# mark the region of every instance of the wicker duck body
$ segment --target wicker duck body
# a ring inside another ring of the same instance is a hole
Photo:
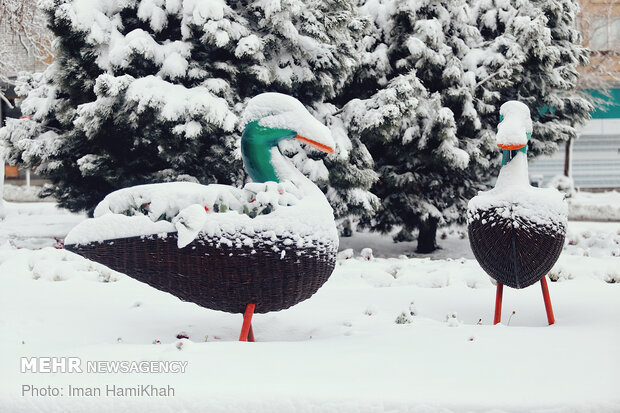
[[[559,226],[542,224],[514,214],[515,205],[507,203],[505,206],[472,211],[468,215],[468,231],[471,247],[476,259],[487,274],[500,283],[513,288],[525,288],[537,282],[550,271],[558,259],[563,248],[565,236],[565,226]]]
[[[232,244],[222,244],[220,237],[212,238],[200,233],[197,239],[184,248],[178,249],[178,234],[173,232],[159,235],[129,237],[79,245],[66,245],[67,249],[158,289],[172,294],[184,301],[192,302],[207,308],[234,313],[243,313],[248,303],[256,303],[254,312],[263,313],[285,309],[311,297],[327,280],[333,271],[337,247],[332,243],[317,244],[313,247],[299,248],[287,237],[269,238],[269,242],[256,242],[250,247],[238,244],[233,234],[229,234]]]
[[[334,145],[329,130],[310,115],[299,101],[289,96],[270,93],[254,97],[248,104],[244,119],[247,125],[241,143],[244,164],[254,182],[241,189],[222,185],[202,185],[191,183],[155,184],[123,189],[108,195],[95,210],[95,218],[83,222],[67,236],[65,248],[180,298],[208,308],[243,314],[251,303],[253,312],[263,313],[285,309],[310,297],[327,281],[335,266],[338,239],[332,211],[322,192],[290,163],[279,151],[278,142],[295,138],[331,154]],[[130,209],[144,212],[124,216]],[[161,214],[168,215],[168,219],[156,219]]]
[[[567,207],[562,196],[557,190],[549,188],[535,188],[530,186],[527,168],[526,145],[532,131],[532,125],[527,106],[519,102],[513,101],[503,104],[501,110],[502,122],[498,125],[497,144],[503,151],[502,168],[494,189],[480,193],[469,202],[467,219],[470,244],[476,259],[484,270],[499,283],[514,288],[525,288],[541,280],[551,269],[557,260],[563,247],[567,222]]]

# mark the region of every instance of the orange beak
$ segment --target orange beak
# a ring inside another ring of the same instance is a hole
[[[526,145],[518,144],[508,144],[504,145],[502,144],[498,144],[497,146],[502,149],[507,150],[516,150],[524,147]]]
[[[333,154],[334,153],[334,149],[329,146],[320,143],[307,138],[300,135],[296,135],[295,139],[299,140],[321,151],[329,154]]]

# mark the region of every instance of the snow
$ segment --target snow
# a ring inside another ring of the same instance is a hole
[[[45,159],[48,155],[57,153],[58,141],[58,134],[53,131],[47,131],[43,133],[39,133],[39,127],[36,122],[29,119],[19,119],[7,118],[5,127],[0,130],[0,139],[5,139],[21,151],[21,157],[20,162],[24,162],[27,165],[36,165],[40,159]],[[28,138],[35,137],[32,139]]]
[[[207,120],[210,124],[219,125],[226,131],[232,131],[237,120],[235,116],[230,112],[227,102],[223,99],[215,96],[203,87],[186,88],[182,85],[169,83],[155,76],[148,76],[134,80],[130,85],[127,91],[126,99],[137,103],[138,107],[137,112],[140,113],[147,108],[155,107],[159,109],[164,120],[175,121],[185,116],[190,116]]]
[[[56,16],[70,22],[75,30],[87,33],[87,41],[93,45],[102,47],[101,55],[106,56],[108,45],[112,46],[110,41],[122,26],[121,15],[123,9],[131,7],[136,3],[134,1],[90,0],[76,0],[59,6],[52,2],[45,2],[44,7]],[[181,32],[184,39],[188,39],[192,32],[190,26],[194,25],[201,26],[207,31],[209,23],[223,21],[226,4],[221,0],[200,1],[196,0],[186,0],[182,2],[178,0],[139,0],[138,5],[138,19],[148,23],[151,29],[156,33],[164,29],[168,18],[167,14],[176,15],[181,21]],[[109,63],[105,58],[97,60],[104,70]],[[244,31],[242,27],[233,27],[234,31]],[[224,32],[216,28],[215,36]]]
[[[52,63],[45,72],[30,74],[22,72],[19,77],[15,87],[16,92],[21,96],[28,96],[28,99],[24,99],[20,104],[20,108],[23,114],[31,117],[35,121],[41,121],[53,111],[58,103],[57,99],[58,87],[47,82],[54,75],[57,68],[57,63]],[[37,84],[37,88],[33,88],[33,83]]]
[[[357,230],[352,237],[342,237],[340,240],[340,248],[344,258],[348,255],[361,254],[362,249],[371,248],[374,257],[381,258],[401,257],[410,258],[425,258],[430,256],[427,254],[415,252],[417,245],[417,241],[409,241],[394,243],[393,236],[400,232],[399,228],[387,234],[383,234]],[[438,230],[438,239],[437,241],[441,248],[432,253],[431,257],[435,259],[462,258],[473,259],[474,257],[467,240],[467,228],[459,226],[452,226],[447,228],[442,228]]]
[[[498,125],[498,131],[496,137],[496,144],[503,146],[509,146],[513,145],[522,146],[526,146],[528,139],[528,133],[531,134],[533,129],[529,108],[523,103],[516,101],[507,101],[500,108],[500,115],[504,118]]]
[[[252,34],[243,38],[239,40],[238,44],[235,50],[235,56],[239,58],[243,58],[245,56],[253,56],[262,50],[262,41],[256,35]]]
[[[603,222],[573,222],[569,223],[564,250],[568,253],[575,256],[592,257],[602,258],[609,257],[620,257],[620,226],[617,220],[615,223]],[[605,271],[609,274],[618,273],[611,266],[606,270],[604,266],[597,268],[592,268],[593,272]],[[610,261],[611,265],[615,261]],[[602,274],[603,278],[606,274]]]
[[[469,243],[455,233],[440,241],[445,258],[378,258],[378,244],[372,246],[374,258],[367,260],[356,250],[339,260],[334,274],[313,298],[284,311],[255,316],[253,322],[257,343],[237,343],[242,316],[201,308],[62,250],[17,248],[5,243],[0,248],[0,356],[0,407],[9,412],[123,411],[148,412],[212,411],[305,412],[328,411],[348,412],[573,411],[616,412],[620,405],[617,384],[620,379],[618,345],[619,339],[620,289],[604,277],[618,277],[617,260],[611,253],[620,236],[620,223],[568,222],[567,243],[573,233],[581,243],[604,239],[591,245],[591,256],[585,256],[569,243],[553,271],[560,274],[549,286],[557,324],[547,328],[541,293],[537,286],[520,290],[504,289],[503,324],[492,326],[495,288],[474,259],[445,255]],[[45,355],[79,357],[83,360],[188,361],[185,374],[40,374],[19,372],[19,358]],[[66,393],[68,385],[98,387],[149,384],[175,387],[174,397],[39,397],[20,395],[24,384],[61,387]],[[69,216],[50,204],[8,204],[14,227],[26,233],[46,222]],[[383,236],[384,248],[399,246]],[[189,339],[176,339],[178,333],[185,332]]]
[[[306,191],[289,180],[281,183],[247,183],[243,189],[222,185],[204,185],[188,182],[178,182],[142,185],[118,190],[108,195],[95,208],[94,217],[79,224],[68,234],[65,243],[70,244],[84,244],[127,237],[155,235],[170,232],[179,231],[178,246],[183,248],[199,236],[218,238],[220,243],[228,243],[235,239],[235,245],[244,246],[253,245],[253,238],[268,240],[277,237],[288,238],[300,248],[312,245],[316,242],[337,245],[337,233],[331,209],[321,192]],[[263,210],[272,212],[261,215]],[[305,218],[301,221],[297,218],[301,216]]]
[[[129,75],[125,75],[116,77],[109,74],[102,74],[96,79],[95,90],[97,100],[79,106],[77,111],[78,115],[73,124],[84,131],[88,138],[99,129],[98,123],[108,117],[115,99],[109,99],[124,93],[125,105],[135,105],[135,111],[139,116],[150,109],[154,109],[163,120],[174,122],[183,122],[179,127],[174,127],[175,132],[182,133],[189,138],[197,137],[202,130],[201,126],[198,121],[206,122],[230,132],[234,129],[238,119],[230,109],[228,103],[222,98],[216,96],[205,87],[201,86],[189,88],[179,84],[174,84],[155,76],[151,75],[136,79]]]
[[[569,205],[569,218],[573,220],[582,220],[599,221],[603,220],[614,221],[620,221],[620,192],[613,191],[598,193],[576,192],[567,200]]]
[[[70,229],[85,219],[84,214],[74,214],[57,207],[54,202],[29,202],[23,203],[5,202],[6,219],[0,221],[0,246],[15,248],[25,248],[34,249],[54,245],[66,236]]]
[[[151,235],[156,234],[166,234],[175,230],[173,225],[167,221],[161,221],[153,222],[146,216],[128,216],[117,214],[108,214],[95,219],[84,221],[74,230],[68,234],[65,240],[66,244],[84,244],[95,241],[114,240],[120,238]]]
[[[468,221],[478,217],[479,212],[497,208],[497,212],[507,217],[511,216],[515,223],[522,222],[529,222],[549,229],[559,233],[564,233],[568,214],[568,207],[563,195],[558,191],[552,188],[536,188],[531,186],[529,182],[526,153],[518,152],[516,156],[501,169],[495,187],[488,191],[480,191],[477,196],[470,200],[468,206]]]
[[[26,201],[30,202],[41,201],[43,200],[39,195],[44,187],[33,185],[29,187],[24,185],[17,185],[4,183],[4,192],[3,196],[4,200],[9,201],[15,201],[22,202]],[[46,198],[43,199],[51,202],[53,198]],[[1,170],[0,175],[4,172]]]
[[[167,21],[166,11],[162,8],[164,1],[162,0],[142,0],[139,5],[137,14],[140,19],[144,21],[149,21],[151,29],[155,32],[160,32],[165,28]]]
[[[441,21],[438,19],[430,19],[428,20],[419,20],[415,22],[415,31],[422,34],[416,35],[422,37],[421,41],[428,45],[427,47],[439,48],[441,44],[445,43],[445,36]]]
[[[170,41],[160,44],[153,39],[149,33],[141,29],[136,29],[124,35],[116,30],[112,31],[107,53],[101,55],[98,60],[99,66],[105,69],[126,68],[132,63],[136,54],[144,56],[144,58],[154,62],[161,69],[158,74],[162,77],[168,77],[172,79],[185,76],[189,65],[188,60],[190,56],[191,46],[187,43],[183,41]]]
[[[149,184],[126,188],[115,191],[105,197],[97,206],[94,211],[95,218],[110,214],[123,214],[127,210],[129,215],[133,215],[142,208],[146,208],[147,216],[154,222],[163,219],[171,220],[183,209],[193,204],[200,204],[212,208],[217,201],[226,204],[229,208],[237,210],[240,206],[241,200],[245,195],[241,190],[228,186],[215,184],[206,186],[190,182],[173,182],[171,183]]]
[[[437,115],[437,120],[442,124],[449,124],[453,126],[445,132],[445,137],[437,151],[450,165],[460,169],[464,169],[469,165],[470,157],[468,153],[458,147],[459,142],[455,134],[456,126],[453,112],[447,108],[441,108]]]

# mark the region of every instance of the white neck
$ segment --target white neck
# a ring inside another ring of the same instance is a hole
[[[321,198],[325,199],[323,192],[309,179],[295,167],[289,159],[283,156],[277,146],[276,146],[271,149],[271,162],[278,177],[281,181],[286,180],[291,181],[307,195],[316,194],[316,195],[320,194]]]

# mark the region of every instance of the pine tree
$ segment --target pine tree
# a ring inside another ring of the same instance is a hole
[[[576,25],[579,6],[578,0],[540,0],[532,2],[540,11],[535,14],[544,16],[545,26],[549,29],[550,41],[546,48],[538,53],[535,47],[528,53],[522,77],[523,81],[517,90],[517,96],[525,96],[524,102],[531,108],[537,109],[537,115],[534,120],[535,134],[527,147],[533,156],[555,152],[558,147],[558,143],[577,138],[576,127],[584,124],[590,117],[590,113],[593,109],[592,101],[584,91],[576,90],[579,76],[578,67],[587,64],[589,53],[587,49],[581,45],[581,35]]]
[[[369,42],[368,59],[371,63],[359,82],[368,85],[376,75],[387,71],[375,68],[389,60],[388,78],[381,77],[375,80],[376,93],[361,101],[355,101],[348,105],[353,114],[352,128],[357,128],[376,163],[380,180],[371,190],[382,199],[382,207],[372,223],[374,228],[386,232],[398,225],[401,229],[395,240],[410,240],[414,229],[419,229],[418,252],[429,252],[436,248],[435,237],[437,225],[463,221],[461,211],[478,186],[478,170],[484,170],[489,164],[483,149],[490,144],[479,137],[480,121],[474,104],[473,87],[473,74],[469,74],[463,62],[479,40],[479,32],[470,22],[469,10],[464,1],[421,1],[416,3],[384,2],[381,7],[369,2],[364,5],[368,10],[384,14],[375,14],[375,38]]]
[[[412,240],[412,230],[418,229],[418,252],[429,252],[436,248],[435,237],[437,226],[462,222],[467,201],[485,186],[497,168],[498,152],[493,142],[499,108],[503,102],[514,99],[524,101],[538,117],[535,122],[535,135],[530,143],[533,155],[555,151],[558,142],[574,134],[573,126],[584,122],[590,107],[575,90],[576,68],[587,59],[574,24],[577,3],[572,1],[482,0],[400,2],[392,0],[366,0],[359,9],[374,22],[373,36],[363,40],[366,48],[361,65],[350,90],[363,89],[361,100],[353,100],[343,108],[351,113],[350,129],[359,133],[377,165],[380,181],[371,189],[383,201],[380,211],[369,224],[384,232],[401,227],[394,240]]]
[[[380,203],[378,197],[370,191],[371,185],[377,181],[378,176],[374,169],[375,165],[373,159],[357,133],[348,130],[349,120],[346,113],[332,104],[325,103],[319,105],[318,117],[323,119],[330,128],[338,146],[338,152],[335,156],[324,159],[329,175],[326,191],[327,198],[334,209],[335,218],[344,218],[342,221],[341,236],[351,236],[351,220],[358,218],[369,218],[378,208]]]
[[[364,21],[357,18],[355,9],[349,0],[311,1],[228,1],[190,2],[178,0],[142,0],[95,2],[84,0],[49,0],[43,4],[50,18],[51,29],[59,38],[57,62],[37,81],[22,84],[22,90],[29,93],[21,109],[33,119],[11,122],[0,133],[9,148],[9,156],[28,165],[39,165],[37,170],[52,181],[51,194],[59,200],[59,204],[72,210],[91,209],[106,194],[115,189],[143,183],[182,180],[239,185],[246,178],[240,163],[238,144],[240,134],[239,115],[246,100],[263,91],[276,91],[291,94],[319,112],[330,114],[321,104],[336,97],[357,64],[355,35],[364,29]],[[336,195],[331,197],[333,202],[346,202],[348,193],[357,191],[372,199],[367,190],[371,182],[337,179],[342,176],[360,174],[357,168],[348,168],[350,139],[343,135],[337,157],[326,161],[313,151],[292,144],[286,149],[304,172],[327,188]],[[373,178],[370,166],[362,164],[364,177]],[[341,203],[335,208],[345,215],[350,212]],[[331,177],[323,162],[328,162],[335,173]]]
[[[472,5],[486,46],[494,52],[491,59],[485,55],[487,61],[478,62],[483,66],[489,66],[489,60],[494,60],[496,65],[488,77],[478,76],[477,96],[494,96],[491,100],[493,109],[507,100],[518,100],[528,105],[533,116],[534,132],[528,146],[528,156],[554,153],[561,142],[568,141],[577,137],[575,127],[583,124],[589,117],[593,101],[585,92],[577,89],[578,75],[577,68],[588,63],[588,50],[581,45],[581,37],[576,24],[579,5],[576,0],[535,0],[531,1],[517,0],[506,1],[498,0],[485,0],[480,2],[471,0]],[[483,129],[493,131],[498,120],[496,110],[482,111]]]

